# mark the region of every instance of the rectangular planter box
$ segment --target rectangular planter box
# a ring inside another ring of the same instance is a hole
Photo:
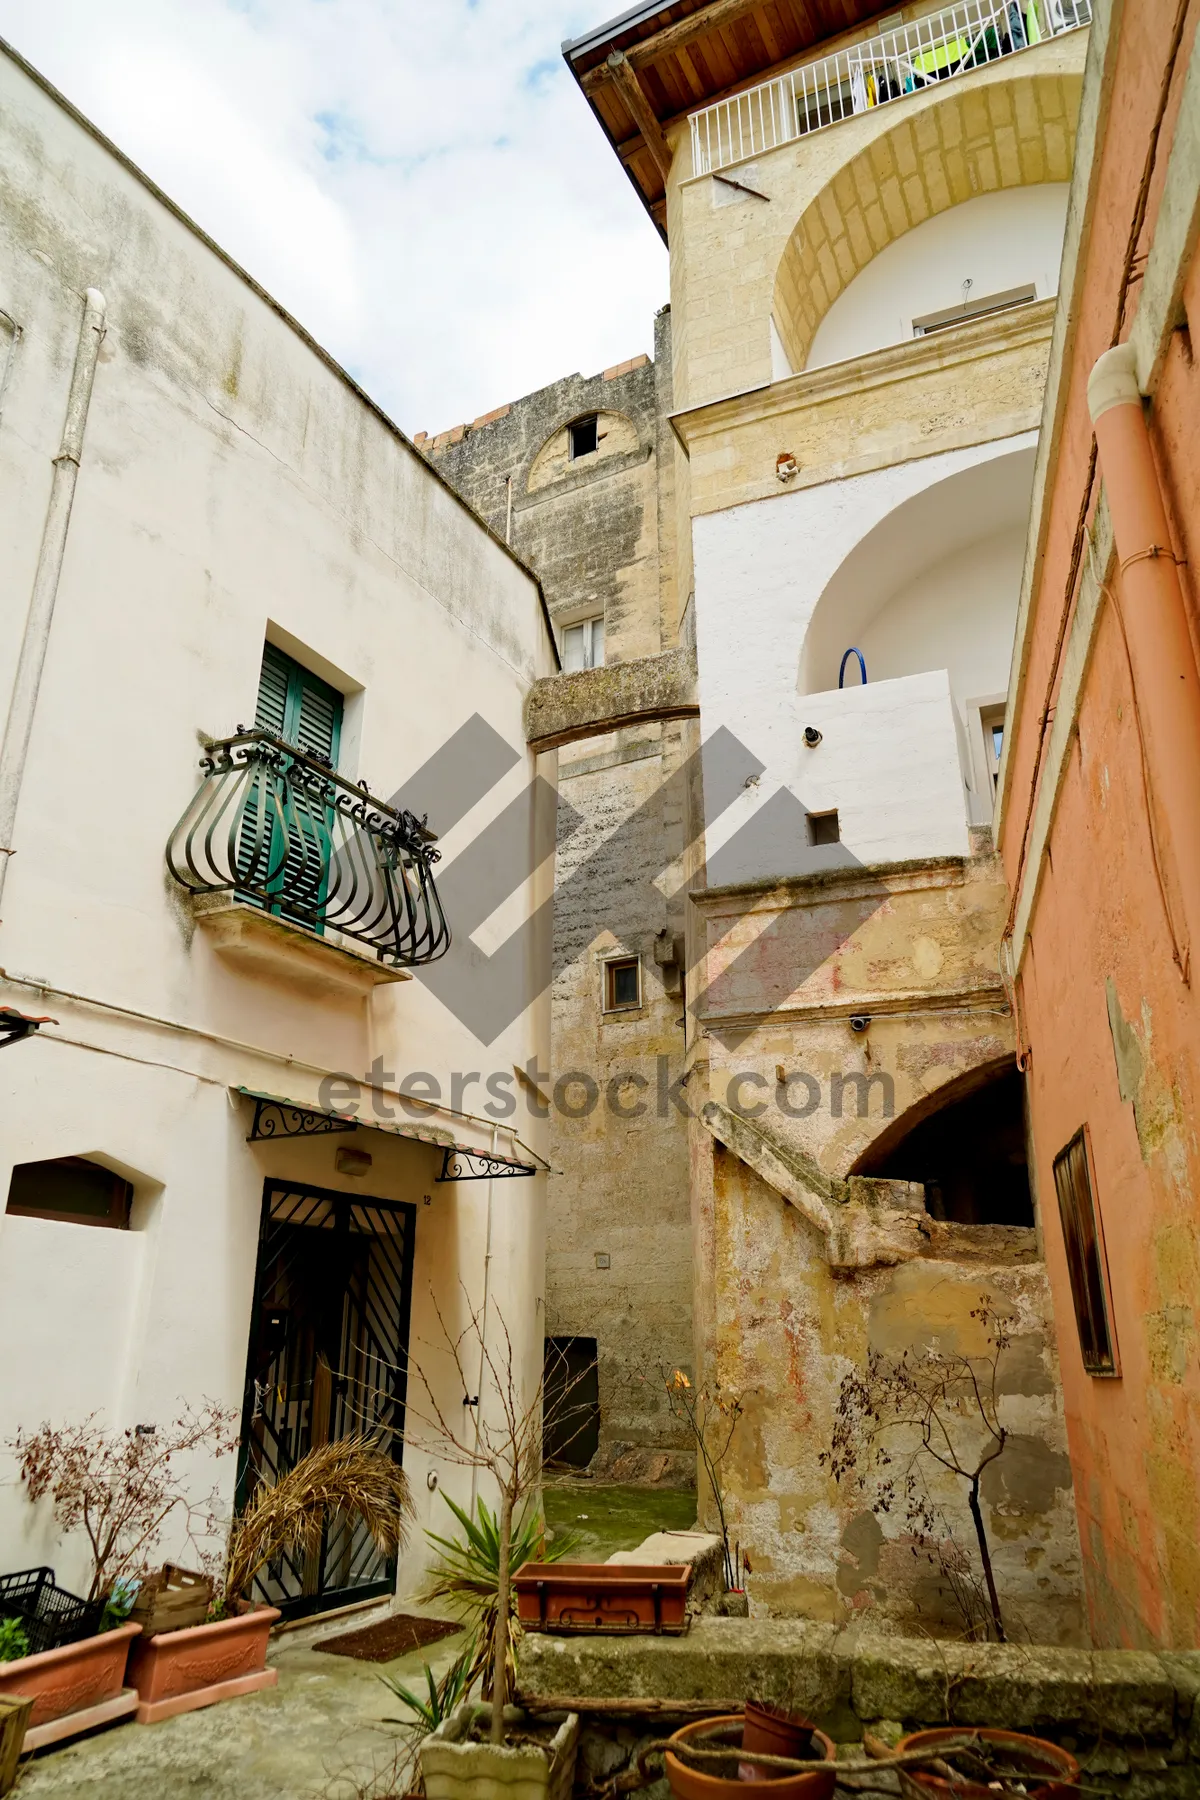
[[[66,1728],[49,1733],[46,1729],[75,1715],[91,1714],[118,1701],[124,1689],[130,1646],[141,1630],[137,1625],[125,1624],[113,1630],[0,1665],[0,1694],[33,1698],[34,1706],[25,1739],[27,1749],[89,1727],[87,1721],[64,1724]],[[119,1715],[106,1711],[105,1717]]]
[[[570,1800],[574,1779],[579,1733],[579,1715],[571,1712],[557,1729],[544,1754],[532,1746],[499,1746],[472,1741],[468,1735],[473,1721],[491,1722],[491,1705],[467,1703],[420,1743],[419,1759],[427,1800]],[[516,1708],[505,1708],[505,1723],[528,1725],[527,1717]]]
[[[270,1629],[280,1616],[278,1609],[262,1607],[229,1619],[160,1634],[139,1644],[129,1663],[129,1678],[138,1693],[137,1721],[146,1724],[210,1705],[219,1701],[274,1686],[279,1678],[276,1670],[264,1667]]]
[[[513,1576],[520,1622],[526,1630],[560,1633],[683,1633],[687,1628],[686,1600],[691,1574],[690,1565],[545,1563],[528,1562]]]

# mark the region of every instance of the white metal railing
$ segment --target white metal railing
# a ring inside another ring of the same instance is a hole
[[[1012,54],[1043,40],[1091,24],[1092,0],[961,0],[954,4],[700,110],[691,116],[693,174],[709,173]]]

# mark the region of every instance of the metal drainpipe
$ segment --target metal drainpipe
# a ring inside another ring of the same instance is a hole
[[[475,1410],[476,1418],[475,1446],[477,1455],[481,1437],[483,1388],[484,1384],[487,1316],[490,1287],[490,1266],[492,1258],[493,1196],[494,1178],[489,1175],[487,1189],[484,1276],[480,1330],[481,1334],[481,1346]],[[470,1514],[475,1517],[479,1473],[478,1465],[474,1464],[472,1470]],[[495,1158],[497,1146],[497,1126],[493,1124],[491,1131],[491,1157]]]
[[[1153,766],[1153,787],[1161,801],[1165,834],[1172,848],[1181,891],[1188,947],[1200,937],[1200,684],[1175,557],[1137,378],[1134,349],[1128,342],[1105,352],[1096,362],[1088,382],[1088,400],[1120,566],[1125,604],[1123,612],[1137,688],[1137,703]]]
[[[105,329],[106,300],[98,290],[87,289],[60,448],[53,462],[52,483],[39,555],[0,757],[0,901],[13,851],[12,838],[63,561],[98,356]]]

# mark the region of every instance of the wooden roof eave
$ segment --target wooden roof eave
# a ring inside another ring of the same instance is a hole
[[[622,168],[665,245],[667,241],[665,204],[665,186],[643,137],[610,80],[593,93],[584,92],[584,96],[600,128],[615,150]],[[615,115],[608,118],[598,102],[602,93]],[[623,130],[619,136],[614,102],[618,103]],[[661,183],[661,194],[651,191]]]

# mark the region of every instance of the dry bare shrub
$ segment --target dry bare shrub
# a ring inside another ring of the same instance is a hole
[[[204,1536],[212,1531],[211,1499],[197,1504],[185,1488],[178,1462],[193,1452],[223,1455],[235,1449],[237,1413],[206,1400],[199,1408],[186,1407],[166,1428],[105,1431],[94,1412],[77,1425],[54,1428],[46,1421],[35,1431],[19,1430],[7,1446],[18,1458],[19,1477],[32,1504],[51,1496],[55,1520],[64,1536],[82,1528],[90,1547],[94,1571],[87,1598],[97,1599],[111,1591],[114,1581],[143,1573],[169,1515],[182,1509],[190,1540],[199,1518]]]

